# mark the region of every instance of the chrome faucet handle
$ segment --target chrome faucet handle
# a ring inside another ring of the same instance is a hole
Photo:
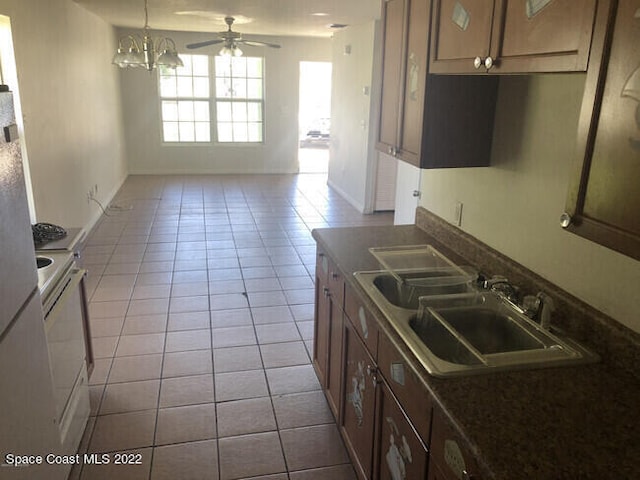
[[[481,284],[482,288],[489,290],[498,294],[504,297],[513,303],[517,303],[518,293],[519,289],[515,286],[511,284],[507,278],[502,276],[494,276],[489,279],[485,279]]]
[[[539,302],[538,313],[537,318],[540,325],[543,329],[548,330],[550,326],[552,312],[555,311],[555,304],[552,298],[547,294],[543,292],[539,292],[536,296]]]

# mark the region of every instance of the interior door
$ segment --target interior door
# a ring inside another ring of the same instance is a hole
[[[394,223],[396,225],[409,224],[415,224],[415,211],[418,206],[420,198],[420,183],[421,169],[403,161],[398,161]]]

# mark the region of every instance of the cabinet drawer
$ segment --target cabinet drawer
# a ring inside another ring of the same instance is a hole
[[[435,407],[433,413],[433,419],[432,434],[430,448],[431,463],[430,470],[435,463],[439,469],[442,476],[443,480],[454,479],[466,479],[481,480],[476,459],[469,449],[459,433],[455,430],[439,407]]]
[[[377,321],[366,308],[355,293],[350,287],[346,286],[345,291],[345,312],[356,330],[366,346],[370,355],[375,361],[377,358],[377,353],[378,331]]]
[[[409,418],[425,444],[429,444],[432,407],[432,398],[418,377],[386,335],[380,333],[378,348],[378,366],[380,371]]]

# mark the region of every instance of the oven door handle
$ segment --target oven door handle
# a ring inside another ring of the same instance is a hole
[[[86,270],[73,268],[71,271],[70,278],[63,290],[61,295],[54,301],[50,309],[46,312],[44,312],[45,323],[47,331],[51,326],[49,320],[58,306],[63,305],[71,295],[75,293],[77,287],[83,279],[87,272]]]

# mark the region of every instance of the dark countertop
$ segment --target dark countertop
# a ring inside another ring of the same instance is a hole
[[[600,363],[583,366],[525,370],[446,379],[430,377],[385,319],[383,315],[352,276],[353,272],[381,268],[367,248],[398,245],[431,244],[456,263],[467,264],[464,259],[415,225],[389,227],[351,227],[314,230],[313,236],[342,271],[349,286],[361,294],[364,302],[377,317],[381,328],[402,350],[407,360],[468,443],[468,447],[477,455],[484,477],[499,479],[628,479],[640,477],[640,433],[636,418],[640,410],[640,381],[628,371],[606,361],[606,356]]]

